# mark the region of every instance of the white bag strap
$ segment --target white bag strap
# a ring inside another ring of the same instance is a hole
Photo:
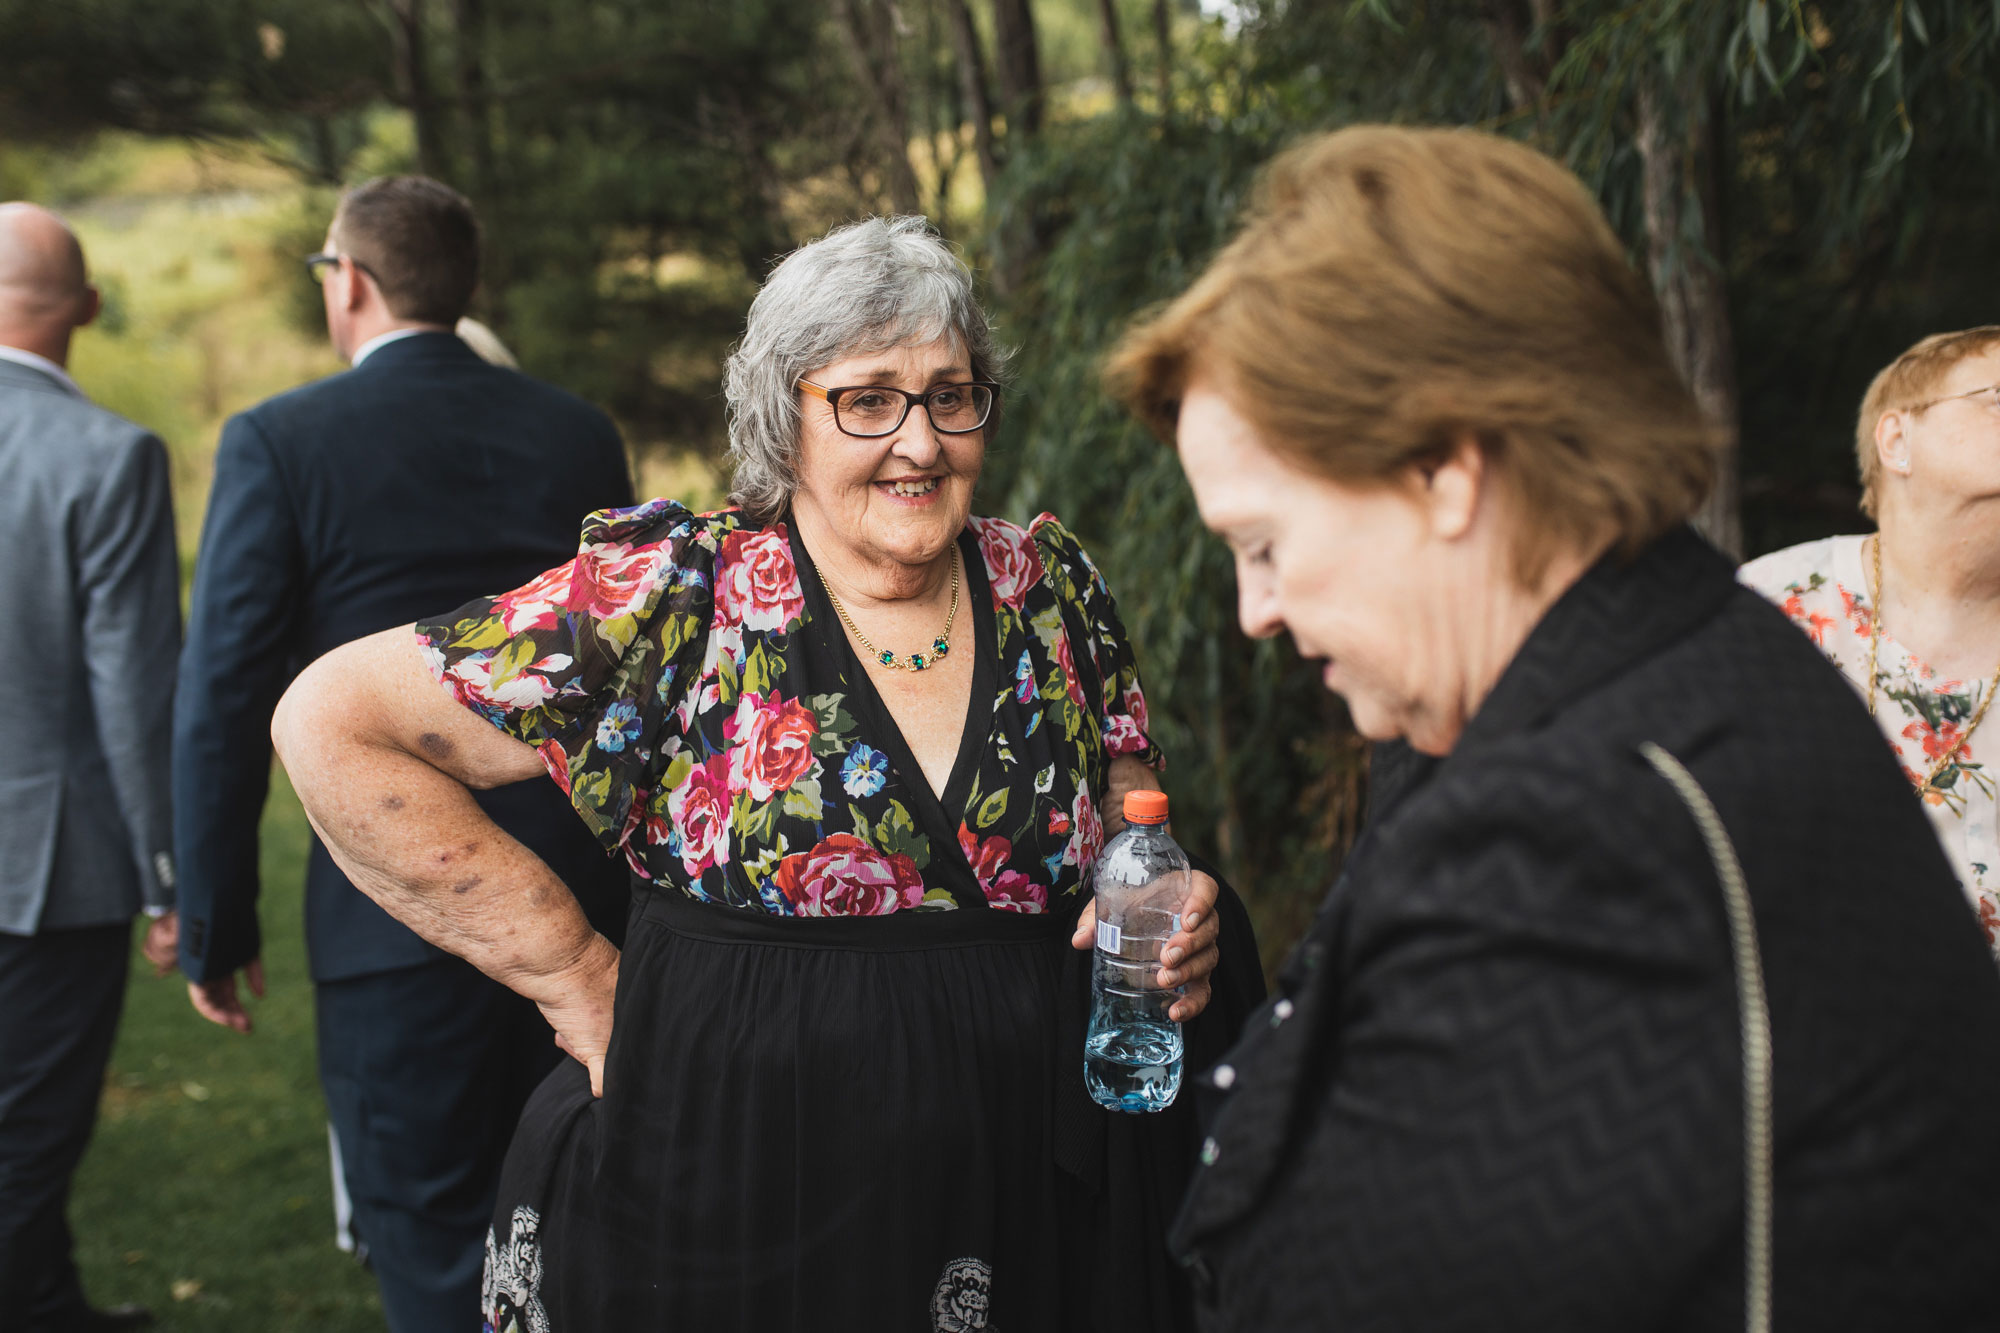
[[[1729,836],[1706,793],[1682,763],[1650,740],[1638,746],[1643,758],[1670,783],[1695,820],[1721,883],[1730,933],[1741,1031],[1744,1134],[1746,1326],[1750,1333],[1769,1333],[1771,1318],[1773,1167],[1772,1046],[1770,1019],[1754,919],[1742,870]]]

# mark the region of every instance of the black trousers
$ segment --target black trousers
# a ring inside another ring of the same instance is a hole
[[[482,1321],[479,1297],[485,1245],[502,1162],[527,1096],[562,1056],[537,1008],[455,957],[316,987],[320,1073],[353,1207],[352,1228],[376,1275],[391,1333],[477,1333]]]
[[[49,931],[30,936],[0,935],[0,1320],[6,1327],[63,1328],[84,1309],[85,1299],[74,1263],[66,1212],[71,1182],[94,1127],[129,970],[131,927],[125,924]]]

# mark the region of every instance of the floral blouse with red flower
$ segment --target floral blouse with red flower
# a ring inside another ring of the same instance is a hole
[[[1866,536],[1843,536],[1807,543],[1767,555],[1743,566],[1739,578],[1778,605],[1865,696],[1873,611],[1865,560]],[[1980,758],[1994,734],[1992,719],[1958,751],[1924,792],[1925,807],[1996,954],[2000,956],[2000,789]],[[1914,788],[1951,749],[1978,708],[1987,682],[1943,678],[1884,631],[1879,640],[1876,665],[1876,717]]]
[[[537,750],[581,817],[608,849],[623,849],[636,876],[708,902],[784,915],[851,916],[976,907],[1040,914],[1083,892],[1104,834],[1098,810],[1112,756],[1129,754],[1160,767],[1134,662],[1108,588],[1074,537],[1049,514],[1027,527],[975,516],[960,539],[973,632],[951,646],[977,654],[966,735],[942,798],[932,789],[851,647],[803,547],[786,522],[746,528],[738,510],[698,515],[669,500],[591,515],[576,559],[509,593],[477,601],[417,630],[429,667],[466,707]]]

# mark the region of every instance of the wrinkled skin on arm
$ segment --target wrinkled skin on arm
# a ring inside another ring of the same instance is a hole
[[[541,860],[496,825],[474,802],[470,788],[491,788],[546,774],[534,749],[503,734],[457,703],[426,669],[412,626],[405,626],[350,643],[323,656],[298,677],[279,705],[273,724],[273,740],[315,831],[349,880],[415,932],[536,1003],[555,1030],[557,1044],[588,1067],[594,1091],[600,1093],[619,959],[618,949],[592,928],[570,890]]]

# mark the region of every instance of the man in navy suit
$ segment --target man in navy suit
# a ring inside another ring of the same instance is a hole
[[[174,827],[180,859],[181,958],[195,1008],[212,1021],[247,1033],[252,1025],[237,979],[262,995],[257,823],[267,792],[273,705],[298,669],[332,647],[518,585],[574,556],[579,525],[590,511],[633,502],[619,434],[600,410],[514,371],[486,364],[452,332],[477,284],[478,224],[466,200],[423,177],[392,177],[347,193],[309,270],[322,284],[329,337],[353,369],[276,397],[230,419],[221,435],[198,561],[174,720]],[[352,886],[315,839],[306,878],[307,934],[341,1221],[374,1269],[394,1333],[447,1333],[478,1328],[482,1252],[503,1153],[527,1094],[560,1056],[536,1007],[417,937]],[[481,805],[564,876],[601,929],[621,930],[627,889],[623,870],[605,857],[553,784],[536,781],[481,794]]]

